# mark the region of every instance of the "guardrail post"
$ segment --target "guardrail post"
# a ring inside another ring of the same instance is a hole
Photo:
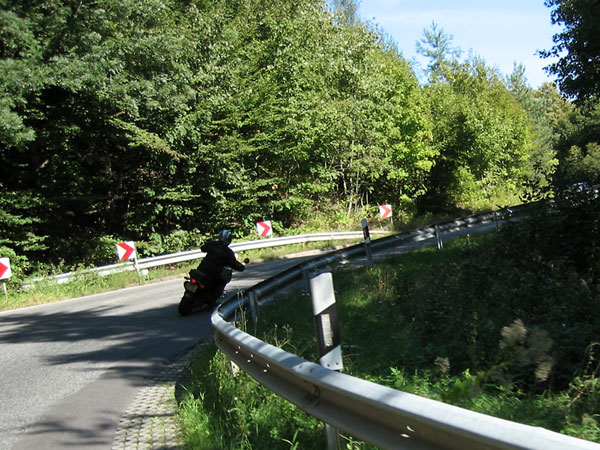
[[[497,211],[494,211],[493,214],[493,218],[495,225],[496,232],[497,231],[499,231],[499,224],[498,215]]]
[[[319,359],[320,364],[329,369],[339,371],[343,368],[341,349],[341,342],[337,317],[335,297],[331,272],[327,272],[316,276],[310,280],[310,286],[317,338]],[[324,423],[328,450],[335,450],[339,448],[338,433],[335,428],[326,423]]]
[[[437,224],[434,226],[437,242],[437,246],[439,250],[443,249],[443,242],[441,237],[441,233]]]
[[[341,342],[337,317],[335,297],[331,272],[326,272],[313,277],[310,281],[310,285],[312,300],[313,312],[315,320],[320,364],[325,367],[332,370],[340,370],[343,368],[341,351]]]
[[[370,245],[371,240],[370,238],[370,234],[368,226],[367,221],[366,219],[362,219],[362,226],[364,238],[364,243],[365,251],[367,259],[368,266],[372,266],[373,262],[372,257],[372,253]]]
[[[248,298],[249,302],[251,319],[254,326],[258,325],[257,324],[258,316],[258,310],[257,293],[254,291],[249,291],[248,294]]]
[[[134,255],[134,260],[133,262],[134,268],[137,274],[138,280],[138,284],[142,283],[141,282],[141,278],[140,269],[137,256],[137,252],[135,252]]]
[[[310,293],[310,285],[309,272],[307,267],[305,266],[301,266],[303,284],[305,293]]]

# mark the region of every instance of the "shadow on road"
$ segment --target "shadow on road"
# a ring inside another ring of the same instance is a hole
[[[0,344],[23,344],[44,343],[49,345],[53,343],[60,344],[60,350],[44,355],[38,355],[46,364],[57,365],[78,362],[93,362],[116,363],[121,361],[145,359],[156,357],[163,358],[162,352],[154,354],[146,349],[159,347],[168,343],[171,348],[175,348],[184,343],[190,344],[195,340],[211,337],[212,333],[209,321],[210,312],[206,311],[184,318],[177,316],[174,305],[167,305],[144,310],[124,313],[120,307],[105,306],[73,312],[57,312],[25,315],[19,312],[12,314],[5,314],[0,317]],[[128,371],[127,367],[122,367],[122,371]]]

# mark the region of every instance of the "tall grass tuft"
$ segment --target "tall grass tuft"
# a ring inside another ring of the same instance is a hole
[[[230,363],[222,353],[216,351],[213,343],[205,346],[204,350],[191,367],[192,382],[188,383],[180,401],[180,415],[183,426],[186,448],[198,450],[229,449],[260,449],[269,450],[297,448],[319,450],[325,447],[323,426],[315,419],[303,413],[290,403],[277,396],[242,372],[232,373]]]

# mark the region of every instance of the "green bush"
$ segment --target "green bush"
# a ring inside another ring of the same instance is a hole
[[[163,235],[156,233],[151,234],[147,241],[142,241],[137,244],[140,251],[145,257],[175,253],[187,250],[199,249],[205,241],[212,238],[198,230],[187,231],[183,230],[176,230],[167,235]]]

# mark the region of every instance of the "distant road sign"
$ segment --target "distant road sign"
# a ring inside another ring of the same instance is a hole
[[[264,237],[271,236],[273,233],[271,223],[270,221],[259,221],[261,222],[257,222],[256,226],[259,237]]]
[[[10,278],[12,274],[10,266],[10,262],[9,258],[5,257],[1,258],[0,259],[0,279],[5,279]]]
[[[379,206],[379,210],[381,218],[387,218],[391,217],[392,213],[392,205],[386,204],[385,205],[381,205]]]
[[[120,260],[127,260],[136,257],[135,246],[134,241],[127,241],[129,242],[124,242],[116,244],[117,255]]]

